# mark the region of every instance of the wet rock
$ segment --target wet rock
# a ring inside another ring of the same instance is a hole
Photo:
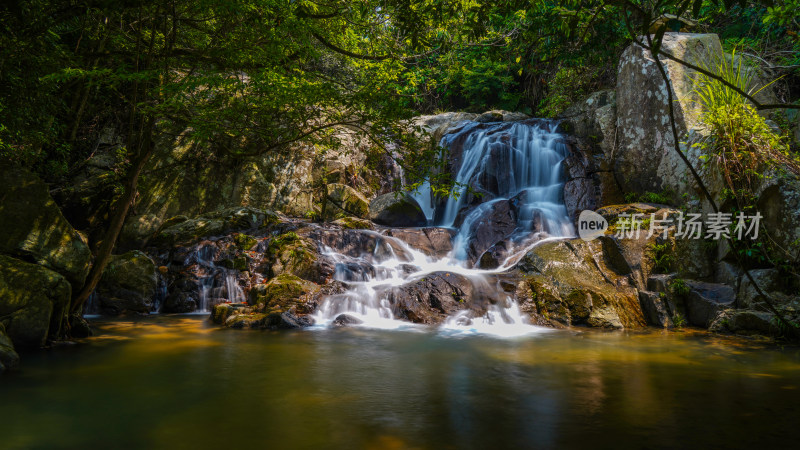
[[[71,286],[65,277],[40,265],[32,264],[0,254],[0,322],[5,328],[5,332],[16,348],[37,347],[45,345],[49,339],[54,339],[62,336],[70,305]]]
[[[745,310],[735,310],[730,312],[727,317],[726,326],[729,331],[739,334],[757,334],[767,336],[779,334],[779,328],[777,325],[777,320],[772,313],[759,311]]]
[[[332,327],[344,327],[361,324],[363,323],[363,321],[350,315],[345,314],[341,314],[336,317],[332,323]]]
[[[364,219],[369,218],[369,203],[363,195],[350,186],[336,183],[332,183],[327,186],[327,192],[326,203],[324,209],[324,220],[329,221],[343,217],[351,216]]]
[[[435,272],[401,286],[390,289],[386,295],[391,305],[395,317],[405,319],[415,323],[434,324],[441,323],[446,317],[459,310],[466,309],[471,309],[484,314],[491,297],[477,294],[478,292],[468,278],[449,272]]]
[[[478,208],[469,214],[462,225],[462,232],[465,227],[470,237],[465,256],[471,261],[477,260],[480,255],[499,242],[509,238],[517,228],[517,203],[513,200],[500,200]]]
[[[719,284],[694,281],[687,281],[686,283],[690,289],[688,296],[686,298],[686,306],[687,322],[691,325],[708,328],[720,312],[732,307],[735,300],[735,291],[729,286]]]
[[[321,256],[313,238],[320,235],[311,234],[302,236],[295,232],[287,232],[271,239],[265,253],[269,267],[268,272],[269,278],[285,274],[293,275],[317,283],[323,283],[332,276],[335,267],[330,262]]]
[[[377,197],[369,203],[369,219],[375,223],[381,225],[393,227],[421,227],[427,225],[427,220],[422,209],[415,199],[406,193],[395,192],[382,195]]]
[[[535,312],[535,316],[543,318],[551,323],[556,322],[566,325],[584,325],[609,328],[632,328],[644,326],[645,320],[640,304],[638,294],[630,274],[620,272],[615,265],[609,264],[603,254],[603,245],[597,240],[588,242],[578,239],[546,242],[535,247],[527,253],[517,267],[521,272],[525,288],[518,292],[528,291],[520,300],[523,310]]]
[[[96,290],[102,314],[117,315],[129,312],[146,314],[151,311],[154,297],[158,282],[155,263],[145,254],[136,250],[120,255],[113,255],[105,269]]]
[[[12,341],[6,334],[3,324],[0,321],[0,374],[7,370],[11,370],[17,367],[19,361],[19,357],[14,349]]]
[[[80,289],[89,271],[91,256],[90,251],[83,239],[67,221],[49,194],[47,185],[33,174],[25,169],[0,165],[0,212],[0,229],[3,230],[0,236],[0,253],[4,253],[29,262],[34,262],[50,269],[64,276],[70,283],[73,289]]]
[[[161,312],[166,313],[187,313],[197,310],[199,301],[195,297],[196,293],[194,292],[197,288],[194,286],[187,288],[190,291],[185,291],[175,290],[167,296],[161,308]]]
[[[503,114],[498,111],[490,111],[481,114],[473,120],[476,122],[482,123],[499,122],[503,121]]]
[[[434,256],[438,258],[446,256],[452,249],[452,239],[456,232],[455,230],[446,228],[427,227],[418,229],[392,229],[386,230],[386,235],[392,237],[399,239],[415,249],[421,251],[427,255]]]

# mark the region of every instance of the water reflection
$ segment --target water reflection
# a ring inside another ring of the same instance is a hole
[[[655,448],[691,445],[706,447],[776,446],[798,438],[800,359],[797,348],[777,348],[752,341],[696,333],[559,331],[511,341],[478,337],[452,339],[431,333],[358,330],[324,330],[281,333],[215,329],[199,317],[163,317],[100,323],[101,334],[82,345],[26,356],[22,370],[0,379],[0,429],[4,448],[107,446],[115,448],[146,448],[261,446],[281,448],[336,447],[361,448],[566,448],[581,446]]]

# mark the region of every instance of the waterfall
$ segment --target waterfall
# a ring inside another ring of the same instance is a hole
[[[456,258],[462,261],[466,259],[466,246],[473,236],[475,222],[483,218],[492,204],[501,201],[516,201],[514,206],[517,218],[516,228],[509,238],[513,244],[528,244],[531,238],[572,236],[575,232],[566,210],[563,200],[564,177],[562,164],[566,154],[566,147],[562,141],[562,136],[555,131],[555,123],[541,123],[533,124],[500,122],[479,128],[477,124],[442,138],[442,146],[453,146],[455,142],[463,141],[460,166],[457,172],[453,194],[446,201],[439,225],[449,227],[455,226],[459,215],[467,206],[466,202],[474,195],[470,190],[487,197],[489,201],[479,204],[465,216],[459,227],[459,233],[455,239],[454,251]]]
[[[392,307],[394,289],[416,282],[433,273],[452,273],[466,278],[474,285],[488,285],[489,276],[506,271],[533,242],[550,237],[573,236],[574,231],[562,199],[563,182],[562,165],[567,150],[552,125],[513,123],[479,124],[473,123],[442,139],[442,144],[449,147],[457,142],[463,142],[454,194],[443,204],[435,205],[428,182],[413,194],[430,222],[436,219],[440,226],[458,228],[451,253],[441,258],[428,256],[396,238],[371,231],[361,231],[372,236],[377,241],[373,251],[353,258],[326,247],[324,254],[335,262],[334,279],[347,286],[344,292],[328,296],[320,306],[314,317],[318,327],[327,327],[346,315],[348,323],[375,328],[409,328],[415,324],[395,318]],[[513,299],[506,297],[492,305],[481,316],[471,310],[461,310],[449,317],[439,329],[443,335],[482,334],[509,337],[539,332],[541,328],[530,325]],[[497,242],[506,242],[511,251],[495,268],[484,270],[467,265],[468,247],[475,239],[475,230],[490,228]],[[499,210],[514,219],[503,235],[498,234],[489,216]]]

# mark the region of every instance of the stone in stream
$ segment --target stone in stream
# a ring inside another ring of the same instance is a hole
[[[346,314],[341,314],[336,317],[332,323],[332,327],[344,327],[361,324],[363,323],[363,321],[350,315]]]
[[[394,192],[378,196],[369,203],[369,219],[376,224],[392,227],[422,227],[427,224],[427,220],[422,209],[416,200],[410,195],[406,193]]]
[[[386,236],[390,236],[398,239],[406,243],[413,248],[422,252],[427,255],[442,258],[452,251],[452,239],[456,231],[448,228],[426,227],[427,228],[405,229],[389,229],[385,231]]]
[[[102,314],[116,315],[127,313],[135,313],[146,314],[151,311],[158,282],[155,265],[150,257],[139,251],[133,251],[120,255],[114,255],[104,270],[96,291]]]
[[[471,280],[461,275],[450,272],[434,272],[416,280],[390,289],[385,296],[390,302],[395,317],[402,318],[414,323],[435,324],[441,323],[446,318],[459,310],[470,309],[481,315],[485,313],[490,302],[497,300],[489,289],[481,289],[475,286]]]

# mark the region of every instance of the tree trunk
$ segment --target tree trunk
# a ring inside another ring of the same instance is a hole
[[[121,197],[117,199],[113,208],[108,227],[97,247],[94,261],[83,287],[78,294],[73,297],[71,314],[80,314],[86,301],[95,289],[110,258],[116,242],[122,229],[128,212],[136,194],[139,175],[153,151],[152,132],[154,121],[150,119],[140,135],[139,152],[132,162],[124,184],[124,191]]]

